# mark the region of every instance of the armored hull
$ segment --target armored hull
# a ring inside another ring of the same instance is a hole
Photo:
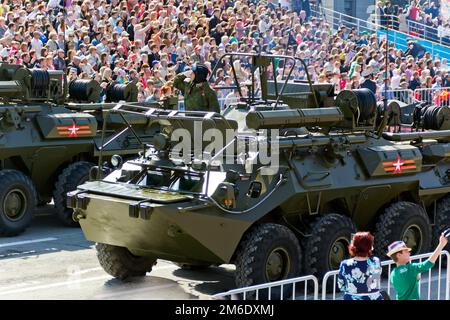
[[[288,102],[277,104],[283,97],[284,84],[279,93],[275,90],[275,102],[249,101],[232,106],[221,115],[213,113],[152,110],[142,110],[142,117],[161,126],[158,137],[139,158],[127,162],[102,180],[85,183],[68,195],[68,205],[75,209],[73,218],[79,222],[87,239],[97,243],[99,261],[105,271],[118,278],[147,274],[159,258],[172,261],[183,266],[198,267],[227,263],[236,264],[236,285],[240,287],[294,277],[306,273],[321,277],[327,272],[338,268],[341,261],[347,257],[351,236],[358,230],[372,232],[375,236],[374,254],[384,258],[388,243],[401,239],[416,253],[428,252],[440,233],[450,222],[450,130],[397,133],[385,131],[386,125],[395,125],[400,116],[392,109],[377,108],[375,96],[368,90],[342,91],[335,99],[336,106],[330,107],[330,97],[317,99],[314,86],[306,101],[316,101],[316,106],[309,108],[296,108],[296,98],[289,93]],[[254,56],[255,61],[266,67],[273,57]],[[189,141],[187,148],[179,150],[180,137]],[[211,137],[211,129],[218,131],[218,135]],[[125,108],[114,112],[131,113]],[[213,148],[204,141],[219,145]],[[231,129],[235,136],[227,136]],[[286,297],[290,289],[284,288]]]
[[[65,225],[77,226],[72,217],[72,210],[66,207],[66,193],[75,189],[77,185],[88,180],[90,168],[99,160],[100,153],[108,159],[114,154],[131,155],[135,156],[140,149],[141,142],[125,130],[110,143],[101,149],[102,140],[108,139],[126,126],[125,122],[115,116],[109,118],[111,125],[109,130],[102,135],[100,129],[104,122],[103,111],[114,107],[116,103],[96,103],[100,96],[100,86],[95,80],[75,80],[71,82],[69,91],[66,77],[63,71],[30,70],[19,65],[0,63],[0,179],[2,183],[0,187],[0,235],[12,236],[23,232],[29,225],[36,207],[50,202],[53,198],[58,216]],[[136,98],[134,82],[125,87],[111,86],[109,96],[127,99],[131,102]],[[145,126],[146,122],[136,123],[130,114],[128,121],[141,127],[136,129],[144,136],[151,134]]]

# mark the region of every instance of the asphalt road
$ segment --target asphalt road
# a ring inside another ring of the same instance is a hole
[[[63,227],[52,213],[52,207],[48,206],[38,212],[30,228],[18,237],[0,238],[0,300],[17,299],[128,299],[162,300],[175,299],[209,299],[214,294],[234,289],[234,265],[224,265],[199,271],[182,270],[169,261],[159,260],[153,270],[144,277],[121,281],[113,278],[103,271],[98,262],[94,244],[84,238],[81,229]],[[446,279],[446,268],[442,266],[442,273],[438,274],[437,265],[432,272],[423,274],[421,297],[426,300],[429,294],[432,299],[438,299],[438,284],[440,281],[440,299],[445,299]],[[387,289],[387,279],[383,276],[382,287]],[[428,276],[431,276],[431,286],[426,285]],[[337,291],[334,299],[341,299],[341,295]],[[304,299],[303,293],[297,299]],[[332,293],[326,299],[333,299]],[[387,269],[382,272],[387,275]],[[307,299],[314,298],[308,295]],[[396,295],[391,291],[391,296]]]
[[[159,260],[154,269],[146,277],[120,281],[109,276],[99,265],[93,243],[85,239],[81,229],[63,227],[54,215],[50,215],[53,209],[49,206],[38,212],[30,228],[17,237],[0,238],[0,299],[154,299],[158,300],[177,299],[209,299],[213,294],[229,290],[234,288],[234,266],[228,265],[213,267],[200,271],[183,270],[170,262]]]

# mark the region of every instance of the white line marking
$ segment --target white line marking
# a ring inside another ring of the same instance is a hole
[[[90,278],[68,281],[56,283],[46,285],[42,285],[38,286],[19,289],[0,292],[0,295],[5,295],[19,293],[28,292],[43,289],[47,289],[64,286],[67,285],[67,286],[80,283],[106,279],[110,279],[114,278],[108,275],[104,275],[102,276],[94,277]]]
[[[23,288],[0,292],[0,296],[3,295],[19,293],[34,291],[39,290],[43,290],[57,287],[68,286],[75,284],[76,285],[80,283],[88,282],[93,281],[109,279],[113,279],[113,277],[108,275],[101,276],[89,278],[62,282],[49,284]],[[157,267],[153,268],[153,271],[167,269],[178,269],[174,264],[169,266],[165,266]],[[82,271],[91,270],[91,269],[87,269]],[[97,268],[92,268],[95,269]]]
[[[56,238],[51,237],[49,238],[44,238],[33,240],[22,241],[0,244],[0,247],[5,247],[21,245],[33,243],[43,242],[59,240]]]
[[[20,288],[26,286],[32,285],[36,285],[42,282],[38,281],[28,281],[26,282],[20,283],[8,286],[2,287],[0,287],[0,292],[7,289],[15,289]]]
[[[96,271],[100,271],[104,269],[101,267],[94,267],[96,268],[91,268],[77,271],[72,274],[72,275],[76,275],[83,274]],[[177,266],[173,265],[169,265],[167,266],[161,266],[153,268],[152,271],[167,269],[173,269],[178,268]]]
[[[124,290],[113,293],[96,295],[93,299],[102,299],[125,295],[127,294],[140,293],[150,291],[158,290],[167,288],[177,286],[177,284],[170,284],[166,285],[163,285],[151,287],[142,288],[136,289]]]

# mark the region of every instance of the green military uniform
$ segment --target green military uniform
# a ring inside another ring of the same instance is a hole
[[[185,110],[194,111],[210,111],[220,113],[220,106],[218,100],[217,93],[211,88],[207,82],[204,82],[200,87],[191,82],[185,82],[186,76],[182,74],[178,74],[174,79],[174,87],[178,89],[182,92],[184,96]]]

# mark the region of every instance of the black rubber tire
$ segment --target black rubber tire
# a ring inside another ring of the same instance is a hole
[[[341,238],[344,242],[349,244],[351,240],[351,234],[356,232],[356,226],[349,217],[334,213],[330,213],[316,218],[316,219],[311,222],[311,236],[305,239],[305,263],[304,268],[307,275],[311,274],[321,279],[327,272],[332,270],[330,263],[330,252],[334,243]],[[345,257],[349,257],[348,248],[345,248],[346,252]]]
[[[105,272],[118,279],[123,280],[130,277],[140,277],[145,276],[147,272],[150,272],[157,261],[157,259],[148,257],[139,257],[132,254],[127,248],[116,246],[99,243],[97,243],[96,246],[98,260]]]
[[[418,249],[411,252],[411,255],[429,252],[431,245],[431,239],[432,235],[430,222],[426,212],[422,207],[412,202],[402,201],[393,203],[385,209],[383,214],[381,214],[375,226],[374,239],[375,237],[374,248],[374,254],[378,256],[381,260],[387,260],[390,258],[386,255],[388,245],[395,241],[402,240],[402,236],[408,227],[415,223],[417,227],[419,227],[422,234],[422,238]]]
[[[34,185],[30,178],[21,172],[16,170],[0,170],[0,236],[14,236],[23,232],[30,224],[33,217],[33,214],[37,204],[37,193]],[[7,217],[4,206],[5,197],[14,189],[16,189],[22,193],[26,202],[26,206],[23,214],[14,221]]]
[[[71,163],[67,168],[66,167],[58,177],[53,195],[56,212],[59,219],[65,226],[74,227],[79,227],[79,223],[74,221],[72,217],[73,209],[66,207],[67,193],[76,189],[78,185],[82,184],[89,179],[89,171],[94,164],[93,163],[82,161]]]
[[[438,201],[436,211],[436,220],[434,225],[432,229],[432,246],[435,247],[437,246],[441,234],[445,229],[450,228],[450,196],[446,196]],[[447,244],[444,249],[450,252],[450,244]]]
[[[236,267],[235,280],[237,287],[245,287],[270,282],[266,275],[266,266],[269,255],[274,250],[280,248],[287,253],[289,260],[289,269],[286,270],[286,274],[283,279],[293,278],[300,275],[302,255],[300,245],[298,240],[294,233],[287,227],[279,224],[268,223],[256,226],[251,229],[244,236],[237,250],[235,263]],[[292,287],[285,286],[283,292],[283,299],[289,298],[292,294]],[[271,290],[271,299],[278,298],[282,295],[279,287]],[[262,300],[267,299],[268,293],[266,290],[260,290],[257,297]],[[251,299],[256,296],[254,291],[245,297]]]

